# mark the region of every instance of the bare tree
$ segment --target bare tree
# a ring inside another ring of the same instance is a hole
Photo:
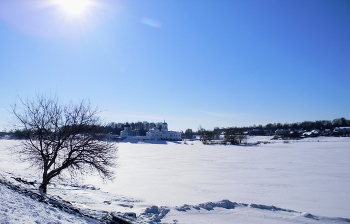
[[[234,128],[228,128],[225,130],[224,139],[224,140],[226,143],[229,142],[232,144],[237,144],[236,131]]]
[[[27,161],[42,172],[42,182],[39,188],[45,193],[47,192],[47,186],[53,178],[58,177],[65,171],[73,178],[79,175],[87,174],[96,171],[104,179],[113,179],[113,171],[110,169],[115,166],[117,148],[113,142],[105,141],[105,135],[100,132],[101,122],[97,115],[99,111],[91,107],[90,103],[84,100],[77,104],[70,103],[66,104],[61,104],[56,97],[37,96],[34,100],[25,100],[20,99],[20,103],[11,106],[15,119],[16,129],[21,129],[23,134],[24,139],[20,145],[14,148],[14,152],[17,153],[22,161]]]
[[[232,144],[246,144],[247,142],[247,135],[243,134],[239,129],[230,127],[232,128],[229,128],[225,129],[225,137],[224,142],[230,142]]]
[[[247,144],[247,135],[242,134],[238,134],[237,136],[236,134],[236,138],[240,145],[241,144],[244,143],[242,144]]]

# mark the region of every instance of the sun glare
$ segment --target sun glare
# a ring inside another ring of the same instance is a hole
[[[79,15],[84,13],[87,9],[91,3],[91,0],[60,0],[58,1],[59,5],[63,8],[63,10],[70,14],[72,14]]]

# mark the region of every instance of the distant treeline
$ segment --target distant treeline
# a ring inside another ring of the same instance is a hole
[[[262,131],[264,131],[262,130],[274,132],[279,129],[290,130],[301,130],[310,131],[316,129],[333,129],[337,127],[349,127],[350,125],[350,120],[347,119],[343,117],[342,118],[338,118],[333,120],[325,120],[307,121],[292,123],[269,123],[265,125],[256,125],[240,127],[214,128],[214,132],[220,132],[224,131],[229,128],[232,129],[232,128],[238,131],[239,132],[251,132],[254,130],[256,133],[258,130]]]
[[[200,140],[205,144],[211,144],[213,139],[219,139],[221,143],[226,144],[228,143],[233,144],[242,144],[246,139],[246,135],[266,135],[270,136],[274,135],[277,140],[278,138],[285,139],[299,139],[305,137],[314,137],[322,135],[325,136],[350,136],[349,128],[341,129],[336,128],[350,127],[350,120],[343,118],[339,118],[331,121],[327,120],[308,121],[293,123],[269,123],[265,125],[256,125],[244,127],[235,127],[219,128],[217,127],[212,130],[206,130],[200,126],[196,133],[189,129],[187,129],[184,134],[184,138],[189,139],[194,135],[197,135]]]
[[[332,130],[337,127],[350,127],[350,120],[343,117],[332,120],[325,120],[307,121],[292,123],[269,123],[265,125],[256,125],[240,127],[235,126],[227,127],[216,127],[213,129],[206,129],[199,126],[198,130],[193,130],[189,128],[182,132],[182,137],[189,139],[193,137],[193,135],[203,135],[204,132],[208,132],[212,133],[213,137],[217,137],[224,132],[229,130],[232,132],[239,134],[248,134],[264,135],[267,133],[275,133],[275,131],[279,129],[290,130],[301,130],[310,131],[316,129],[324,130],[328,129]],[[158,123],[143,121],[144,122],[139,121],[137,122],[127,122],[130,126],[130,130],[138,130],[139,136],[145,136],[147,131],[153,128],[160,128],[163,122],[156,122]],[[120,131],[124,130],[125,123],[120,123],[112,122],[108,124],[98,128],[104,133],[108,133],[114,135],[119,135]],[[0,136],[8,135],[21,136],[21,130],[16,130],[8,132],[0,132]]]
[[[310,131],[316,129],[333,129],[337,127],[345,127],[350,126],[350,120],[343,117],[332,120],[325,120],[307,121],[292,123],[269,123],[265,125],[256,125],[240,127],[235,126],[227,127],[216,127],[213,129],[206,129],[199,126],[197,130],[193,130],[190,128],[185,129],[185,131],[181,130],[183,138],[189,139],[193,137],[193,135],[202,135],[204,131],[209,131],[213,132],[214,137],[218,137],[221,134],[227,130],[234,130],[235,133],[243,134],[248,132],[250,133],[265,135],[267,130],[268,131],[273,134],[277,129],[292,130],[301,130]],[[130,126],[130,130],[138,130],[139,136],[145,136],[147,131],[153,128],[161,128],[162,122],[157,123],[144,121],[139,121],[137,122],[127,122]],[[125,123],[119,123],[113,122],[103,127],[104,132],[109,133],[116,135],[120,135],[120,131],[124,130]]]

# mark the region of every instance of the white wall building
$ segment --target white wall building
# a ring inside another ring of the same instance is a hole
[[[127,122],[124,126],[124,131],[123,129],[120,133],[120,137],[123,138],[134,136],[138,136],[139,134],[138,135],[138,130],[132,130],[131,131],[130,126]]]
[[[146,134],[146,136],[138,136],[138,132],[130,129],[130,126],[127,122],[124,126],[124,130],[120,132],[120,136],[121,138],[125,138],[143,140],[174,140],[172,141],[182,140],[180,132],[173,131],[169,131],[168,128],[168,124],[164,121],[162,124],[160,129],[157,127],[150,129]]]
[[[162,124],[161,129],[155,128],[150,129],[146,134],[147,137],[151,140],[181,140],[181,133],[179,132],[173,131],[169,131],[168,128],[168,124],[164,121]]]

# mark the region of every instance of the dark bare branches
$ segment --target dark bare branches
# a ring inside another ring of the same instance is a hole
[[[22,144],[14,149],[19,156],[21,160],[28,161],[42,171],[42,183],[40,187],[46,194],[48,184],[49,184],[52,178],[61,175],[63,171],[66,171],[73,177],[79,174],[86,174],[95,171],[104,179],[113,179],[113,172],[111,169],[115,164],[117,149],[113,142],[108,141],[104,141],[105,135],[100,131],[101,123],[97,115],[99,111],[97,108],[92,108],[88,101],[82,101],[78,104],[71,103],[64,105],[59,103],[57,97],[51,98],[43,96],[38,96],[33,100],[24,100],[20,99],[20,105],[12,105],[12,111],[16,119],[17,128],[22,130],[24,140]]]

